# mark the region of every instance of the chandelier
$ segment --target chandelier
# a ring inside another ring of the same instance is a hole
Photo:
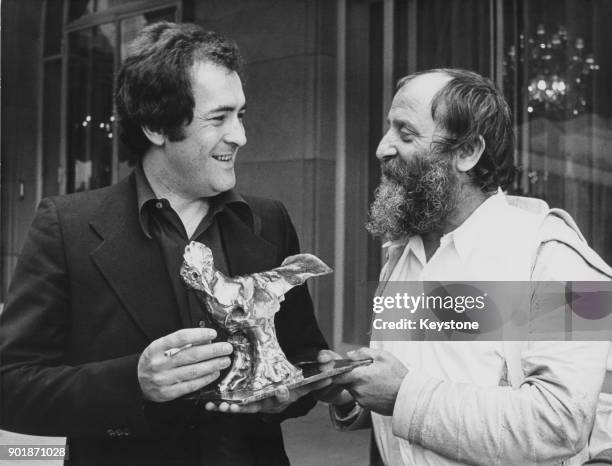
[[[556,31],[547,32],[544,25],[538,25],[535,36],[526,38],[524,34],[520,34],[518,48],[512,45],[507,53],[505,65],[506,77],[514,76],[517,70],[527,68],[527,111],[530,117],[542,116],[557,120],[565,120],[573,118],[590,110],[590,102],[592,75],[600,68],[592,53],[586,53],[584,38],[578,37],[574,40],[570,38],[565,26],[559,26]]]

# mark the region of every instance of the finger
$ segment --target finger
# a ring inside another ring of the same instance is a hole
[[[324,388],[329,387],[332,385],[332,378],[330,377],[319,381],[312,384],[310,384],[310,389],[307,391],[319,390]]]
[[[289,389],[286,386],[282,385],[284,386],[279,387],[274,396],[276,402],[281,404],[288,403],[291,401],[291,397]]]
[[[339,359],[341,359],[341,356],[334,352],[330,350],[322,350],[318,353],[317,360],[320,363],[327,363],[334,360]]]
[[[332,378],[333,380],[334,385],[340,385],[344,386],[344,385],[352,383],[355,381],[354,378],[348,376],[348,373],[343,373]]]
[[[229,355],[233,352],[233,348],[231,344],[226,342],[218,342],[214,343],[202,344],[180,351],[172,357],[172,362],[175,367],[188,365],[211,359],[225,357]]]
[[[262,402],[256,402],[243,405],[235,404],[230,405],[230,411],[233,413],[248,414],[252,414],[260,412],[267,406],[266,402],[260,401]]]
[[[238,414],[252,414],[257,413],[261,411],[261,403],[252,403],[245,405],[231,404],[229,409],[231,413]]]
[[[292,402],[314,391],[321,390],[327,387],[330,387],[332,383],[331,378],[327,378],[322,380],[299,387],[292,390]]]
[[[254,403],[247,405],[240,405],[235,403],[221,402],[218,406],[211,402],[210,402],[205,405],[207,410],[212,411],[222,412],[241,413],[255,413],[261,411],[258,407],[261,403]]]
[[[372,359],[375,360],[381,356],[381,352],[377,350],[370,348],[365,347],[349,352],[348,351],[347,356],[352,360]]]
[[[208,401],[205,405],[205,409],[208,411],[218,411],[217,406],[215,403]]]
[[[344,387],[337,385],[330,385],[321,389],[313,391],[312,394],[318,400],[330,403],[338,404],[342,404],[342,402],[336,400],[344,400],[343,395],[345,391]]]
[[[231,408],[234,413],[248,414],[259,413],[267,413],[271,414],[280,412],[284,410],[289,404],[289,402],[279,402],[276,398],[276,396],[269,398],[256,402],[250,403],[243,405],[233,405]]]
[[[167,401],[173,400],[182,396],[195,392],[208,385],[209,385],[219,378],[220,374],[219,372],[213,372],[197,379],[193,379],[186,382],[183,382],[172,385],[162,387],[160,390]]]
[[[180,348],[188,344],[197,345],[208,343],[216,338],[217,333],[214,329],[206,328],[188,328],[186,329],[182,329],[158,339],[153,344],[158,350],[165,351],[174,348]]]
[[[160,374],[159,381],[162,385],[170,385],[183,382],[187,382],[191,380],[195,380],[213,373],[217,373],[230,366],[231,362],[230,358],[226,356],[204,361],[197,363],[173,368]]]
[[[227,402],[224,401],[220,403],[218,407],[219,411],[224,412],[226,412],[230,410],[230,404]]]
[[[335,384],[340,385],[352,384],[362,379],[362,373],[363,367],[356,367],[350,371],[333,377],[331,381]]]
[[[335,367],[335,365],[333,361],[329,361],[331,362],[321,364],[319,365],[318,370],[322,373],[328,372],[334,369]]]

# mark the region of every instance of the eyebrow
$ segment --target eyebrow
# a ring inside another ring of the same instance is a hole
[[[208,114],[220,112],[231,112],[235,110],[235,107],[231,106],[218,106],[205,113]],[[238,111],[241,112],[246,111],[247,107],[245,103]]]
[[[401,129],[405,129],[410,132],[419,137],[420,133],[416,128],[416,127],[410,120],[402,118],[401,118],[394,120],[394,124],[400,128]],[[389,120],[387,119],[388,124],[390,124]]]

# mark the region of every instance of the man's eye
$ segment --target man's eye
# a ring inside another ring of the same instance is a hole
[[[216,117],[211,117],[210,120],[217,121],[223,121],[225,117],[223,116],[214,116]]]
[[[413,136],[411,133],[407,133],[403,132],[401,133],[400,134],[401,140],[404,142],[412,142],[413,138]]]
[[[242,120],[245,118],[245,113],[239,113],[238,116],[239,119]]]

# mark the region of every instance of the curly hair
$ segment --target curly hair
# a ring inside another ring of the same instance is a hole
[[[195,103],[191,83],[191,68],[196,61],[211,62],[242,75],[243,61],[236,44],[211,31],[206,31],[195,24],[179,24],[164,21],[152,24],[144,28],[137,38],[131,43],[128,55],[118,71],[115,84],[115,104],[119,121],[120,137],[130,151],[128,162],[133,165],[143,156],[151,144],[142,130],[142,126],[164,133],[172,142],[184,139],[184,126],[192,122]]]
[[[479,144],[480,136],[484,141],[484,151],[479,161],[468,173],[474,183],[485,192],[495,191],[499,187],[505,189],[513,182],[516,172],[514,164],[514,131],[511,113],[508,105],[502,94],[491,80],[471,71],[456,69],[441,68],[421,71],[398,80],[397,90],[401,89],[405,84],[417,76],[432,73],[443,73],[452,78],[434,96],[431,103],[431,116],[435,123],[443,130],[444,134],[436,138],[434,145],[439,152],[449,154],[472,149]]]

